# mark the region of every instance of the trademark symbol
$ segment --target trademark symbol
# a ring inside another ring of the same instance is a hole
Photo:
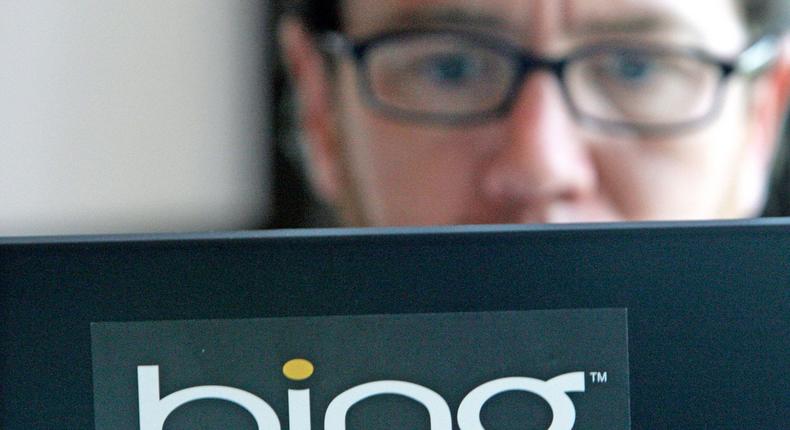
[[[592,383],[597,384],[602,384],[607,383],[607,381],[608,377],[607,372],[589,372],[589,373]]]

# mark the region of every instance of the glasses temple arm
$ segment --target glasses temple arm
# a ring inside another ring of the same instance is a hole
[[[762,72],[775,63],[779,55],[778,40],[776,36],[764,36],[745,50],[740,54],[734,64],[734,69],[737,73],[749,76],[754,76]]]

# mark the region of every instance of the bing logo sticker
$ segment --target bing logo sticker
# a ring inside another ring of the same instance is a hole
[[[388,429],[463,430],[508,429],[568,430],[575,429],[629,429],[628,365],[625,309],[584,310],[328,317],[234,320],[114,323],[97,323],[92,326],[96,428],[148,430],[178,429],[305,430]]]

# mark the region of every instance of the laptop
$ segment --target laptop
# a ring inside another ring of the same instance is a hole
[[[625,414],[629,428],[787,428],[790,418],[790,219],[766,219],[745,221],[547,226],[491,226],[416,228],[303,230],[194,234],[0,239],[0,336],[2,355],[0,427],[7,430],[38,428],[80,429],[103,428],[113,398],[103,377],[114,377],[101,362],[117,352],[141,350],[167,332],[181,337],[199,353],[226,333],[263,332],[276,345],[289,340],[277,332],[299,326],[321,327],[312,339],[328,351],[343,350],[349,330],[390,330],[388,337],[406,333],[427,345],[433,341],[428,333],[438,333],[445,348],[473,357],[489,348],[451,341],[460,333],[478,330],[499,349],[487,359],[516,350],[502,340],[511,326],[551,320],[560,338],[586,324],[599,340],[610,326],[596,324],[612,316],[612,337],[620,346],[609,348],[604,341],[581,340],[577,351],[627,351],[619,416]],[[471,397],[494,378],[507,375],[493,368],[450,395],[440,385],[454,373],[429,372],[430,391],[444,397],[452,428],[479,428],[462,421]],[[313,379],[313,421],[290,421],[284,417],[299,398],[275,393],[257,404],[271,405],[285,428],[321,428],[337,392],[320,401],[320,383]],[[156,365],[129,369],[132,410],[142,414],[143,381],[162,381],[161,407],[167,394],[186,387],[165,386],[177,368],[162,355]],[[554,374],[520,375],[534,395],[557,373],[580,370],[587,385],[566,390],[579,419],[580,401],[606,379],[606,368],[557,368]],[[297,375],[322,364],[288,361],[282,371],[293,385]],[[408,360],[367,360],[370,372],[386,378],[386,368]],[[247,393],[256,390],[232,374],[221,381]],[[225,344],[225,357],[243,356],[245,350]],[[223,371],[248,365],[232,359],[222,364]],[[367,349],[389,348],[386,336]],[[522,330],[540,343],[540,329]],[[563,354],[551,353],[546,360],[561,363]],[[151,354],[166,354],[169,347],[155,346]],[[442,349],[425,357],[442,362]],[[356,428],[385,428],[362,421]],[[129,423],[129,428],[147,428],[140,420]],[[573,428],[593,428],[578,421]],[[348,381],[348,388],[365,381]],[[617,375],[608,368],[611,383]]]

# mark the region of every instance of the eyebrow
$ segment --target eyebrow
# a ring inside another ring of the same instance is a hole
[[[473,13],[464,9],[448,7],[438,7],[425,10],[415,10],[401,13],[395,16],[394,25],[450,25],[469,26],[489,28],[499,28],[508,27],[508,23],[499,17],[493,15],[482,13]]]
[[[568,19],[567,22],[570,34],[578,36],[601,34],[620,33],[626,34],[645,33],[652,33],[666,31],[671,31],[684,32],[692,35],[696,37],[701,37],[701,34],[691,25],[680,17],[649,14],[624,17],[619,17],[606,20],[582,20],[575,24],[572,19]]]
[[[565,24],[569,34],[576,36],[607,34],[639,34],[674,31],[683,32],[698,38],[702,37],[701,33],[683,18],[678,16],[646,12],[638,15],[591,20],[579,19],[576,23],[572,16],[565,16]],[[397,27],[408,26],[414,27],[436,25],[464,26],[490,30],[505,34],[523,34],[525,29],[514,28],[511,23],[501,17],[483,12],[474,12],[460,8],[439,6],[434,8],[406,11],[393,16],[392,25]]]

